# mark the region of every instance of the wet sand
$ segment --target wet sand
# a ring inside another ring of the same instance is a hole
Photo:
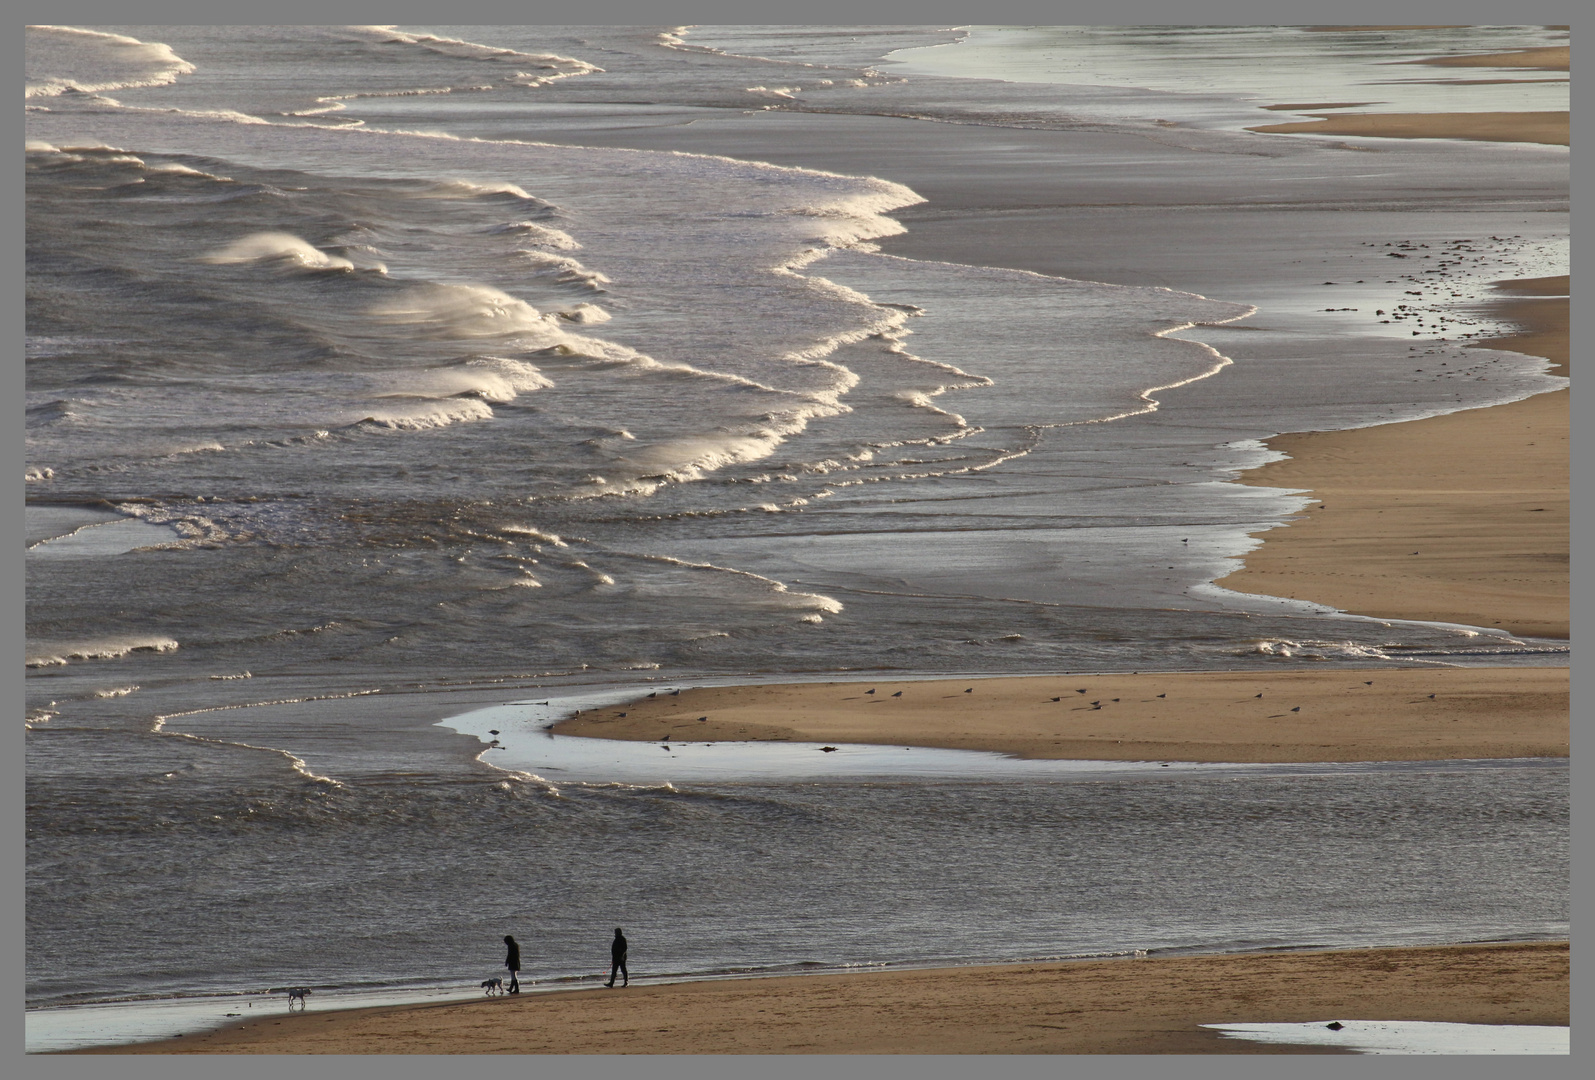
[[[1424,114],[1406,113],[1359,113],[1325,116],[1317,120],[1248,127],[1250,131],[1265,133],[1327,135],[1415,139],[1457,139],[1506,142],[1521,142],[1569,146],[1569,112],[1509,112]]]
[[[1407,1020],[1550,1025],[1569,1024],[1569,945],[1564,942],[1108,960],[745,979],[528,994],[444,1005],[410,1006],[261,1017],[231,1029],[138,1045],[100,1048],[85,1053],[224,1054],[712,1054],[889,1053],[893,1054],[1336,1053],[1335,1048],[1275,1046],[1225,1039],[1200,1024],[1347,1020]]]
[[[765,740],[922,746],[1002,752],[1022,757],[1079,760],[1238,762],[1381,761],[1568,756],[1569,741],[1569,669],[1557,668],[1292,669],[1261,672],[1031,676],[982,679],[782,684],[698,688],[580,714],[553,727],[558,734],[640,741],[704,742]]]
[[[1443,621],[1501,629],[1509,633],[1563,639],[1569,637],[1569,394],[1565,389],[1494,408],[1470,410],[1413,422],[1344,431],[1288,434],[1267,441],[1290,458],[1247,472],[1241,483],[1309,490],[1315,502],[1287,527],[1263,533],[1264,546],[1244,557],[1244,568],[1218,582],[1227,589],[1308,600],[1375,617]],[[1569,304],[1567,276],[1504,284],[1519,297],[1498,303],[1498,313],[1524,326],[1523,333],[1485,343],[1552,359],[1555,374],[1568,375]]]

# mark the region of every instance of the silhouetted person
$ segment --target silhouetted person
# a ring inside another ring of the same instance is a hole
[[[617,972],[622,976],[622,987],[629,985],[629,974],[626,963],[627,947],[627,940],[623,935],[621,928],[616,927],[611,947],[611,970],[606,987],[613,987]]]
[[[512,936],[506,935],[504,941],[507,947],[507,953],[505,964],[511,975],[510,983],[507,992],[511,994],[519,993],[518,976],[518,971],[520,967],[520,954],[518,945]]]

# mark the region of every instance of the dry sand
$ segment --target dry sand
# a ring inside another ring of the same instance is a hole
[[[1536,143],[1569,146],[1569,112],[1546,111],[1539,112],[1440,113],[1432,114],[1402,113],[1359,113],[1325,116],[1316,120],[1249,127],[1250,132],[1397,138],[1434,138]]]
[[[1247,472],[1242,483],[1309,490],[1315,502],[1286,528],[1268,531],[1263,546],[1245,557],[1243,568],[1218,583],[1238,591],[1305,599],[1374,617],[1431,620],[1499,628],[1510,633],[1555,638],[1569,637],[1569,394],[1560,390],[1498,407],[1470,410],[1418,421],[1345,431],[1282,435],[1267,442],[1290,457]],[[1485,343],[1544,356],[1556,363],[1555,374],[1568,374],[1568,277],[1506,283],[1528,297],[1499,302],[1503,313],[1525,327],[1525,333]]]
[[[1569,744],[1568,668],[1453,668],[1333,670],[1016,677],[982,679],[785,684],[700,688],[583,713],[554,727],[561,734],[643,741],[705,742],[759,740],[910,745],[1004,752],[1022,757],[1085,760],[1248,762],[1361,761],[1567,756]]]
[[[264,1017],[219,1032],[139,1045],[96,1049],[90,1053],[342,1054],[469,1053],[532,1054],[717,1054],[888,1053],[896,1054],[1335,1053],[1334,1048],[1275,1046],[1225,1039],[1200,1024],[1348,1020],[1409,1020],[1550,1025],[1569,1024],[1569,947],[1567,942],[1139,959],[895,971],[687,983],[533,994],[456,1004],[302,1013],[273,1020]]]

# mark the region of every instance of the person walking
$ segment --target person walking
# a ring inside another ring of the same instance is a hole
[[[505,935],[504,940],[507,947],[507,953],[505,965],[510,972],[511,978],[507,993],[516,994],[520,992],[518,981],[518,971],[520,967],[520,954],[518,945],[513,936]]]
[[[611,948],[611,969],[606,987],[613,987],[617,972],[622,976],[622,987],[629,985],[629,974],[626,961],[627,951],[627,939],[623,936],[622,929],[617,926]]]

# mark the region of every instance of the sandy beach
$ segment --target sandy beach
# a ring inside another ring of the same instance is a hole
[[[1453,139],[1569,145],[1569,112],[1486,112],[1429,114],[1409,113],[1360,113],[1325,115],[1316,120],[1249,127],[1250,131],[1266,133],[1326,135],[1416,139]]]
[[[1297,521],[1266,533],[1263,547],[1245,556],[1245,567],[1218,583],[1239,591],[1307,599],[1375,617],[1431,620],[1499,628],[1510,633],[1563,639],[1569,636],[1569,395],[1563,390],[1488,409],[1469,410],[1414,422],[1343,431],[1282,435],[1268,443],[1290,457],[1247,473],[1242,483],[1310,490],[1316,500]],[[1498,314],[1524,326],[1524,332],[1487,343],[1552,359],[1555,374],[1568,375],[1568,277],[1506,282]]]
[[[101,569],[105,610],[195,612],[193,639],[107,658],[63,649],[61,664],[32,671],[42,708],[30,736],[30,849],[51,852],[30,871],[29,1004],[198,986],[317,986],[308,1013],[257,998],[248,1022],[74,1054],[966,1054],[1349,1053],[1234,1041],[1200,1025],[1367,1019],[1569,1024],[1565,802],[1537,787],[1536,765],[1313,769],[1374,809],[1339,833],[1371,853],[1326,869],[1336,826],[1281,829],[1297,805],[1314,806],[1290,769],[1218,771],[1287,775],[1263,814],[1203,776],[1159,819],[1140,790],[1103,805],[1122,848],[1081,843],[1080,816],[1050,792],[1004,794],[968,826],[977,842],[947,828],[947,797],[895,776],[837,815],[838,792],[866,786],[849,777],[822,791],[800,776],[747,810],[714,782],[669,800],[621,780],[560,782],[525,772],[490,773],[485,736],[443,725],[465,709],[571,694],[617,672],[634,701],[587,709],[550,729],[557,734],[645,744],[764,741],[984,751],[1054,761],[1337,763],[1570,757],[1569,667],[1351,666],[1281,651],[1281,636],[1368,642],[1462,640],[1448,630],[1221,609],[1207,586],[1252,522],[1281,522],[1292,500],[1222,484],[1261,437],[1288,456],[1236,482],[1311,493],[1312,500],[1217,583],[1250,594],[1295,598],[1374,618],[1436,621],[1569,639],[1569,397],[1565,390],[1406,424],[1300,433],[1420,407],[1404,380],[1406,339],[1349,333],[1353,309],[1327,279],[1376,285],[1374,241],[1531,232],[1491,249],[1495,267],[1565,223],[1568,112],[1367,113],[1368,86],[1282,89],[1268,108],[1318,118],[1251,128],[1256,132],[1542,145],[1256,140],[1192,125],[1052,123],[1040,93],[927,82],[925,115],[845,96],[842,77],[783,90],[787,60],[757,62],[723,42],[508,40],[530,52],[386,32],[361,47],[313,34],[295,45],[318,95],[346,86],[347,55],[370,56],[343,118],[367,126],[349,134],[291,121],[276,128],[211,120],[209,111],[160,108],[157,83],[131,93],[127,115],[85,109],[83,123],[122,123],[149,143],[271,165],[325,155],[328,176],[296,190],[291,206],[259,227],[293,228],[307,257],[334,266],[328,221],[377,222],[440,294],[514,279],[542,311],[616,309],[615,339],[676,348],[675,328],[705,322],[730,343],[841,316],[782,305],[766,268],[737,277],[766,224],[808,212],[713,201],[776,174],[733,159],[879,178],[925,197],[891,212],[908,231],[878,238],[884,255],[953,269],[833,262],[837,283],[914,312],[910,341],[930,355],[1001,371],[1013,418],[970,393],[970,416],[985,406],[993,455],[1046,398],[1021,380],[1042,377],[1007,359],[1030,310],[977,312],[972,345],[955,319],[1000,277],[986,267],[1071,278],[1074,292],[1125,305],[1129,289],[1196,291],[1202,304],[1256,304],[1257,316],[1201,328],[1232,363],[1219,375],[1159,391],[1159,409],[1123,423],[1047,427],[1028,457],[870,502],[850,487],[806,516],[746,510],[776,488],[681,483],[630,518],[620,497],[536,499],[499,481],[626,462],[624,442],[682,448],[730,429],[683,378],[650,397],[562,354],[527,352],[558,379],[417,330],[415,371],[499,365],[544,396],[517,406],[506,375],[483,390],[400,396],[427,416],[362,422],[291,457],[250,444],[218,497],[206,416],[184,421],[184,461],[149,465],[174,512],[296,530],[283,544],[243,543],[130,559],[168,582],[158,603],[122,604],[122,579]],[[339,999],[319,987],[473,986],[478,944],[499,956],[499,934],[524,934],[531,971],[579,988],[447,1003],[317,1010]],[[1566,376],[1570,317],[1567,276],[1500,283],[1491,313],[1522,331],[1483,344],[1551,359]],[[394,132],[448,132],[440,155],[481,171],[510,160],[527,189],[458,182],[433,249],[417,254],[412,147]],[[897,353],[875,355],[875,334],[847,354],[872,380],[815,440],[854,435],[861,446],[920,445],[898,430]],[[1388,834],[1384,805],[1412,806],[1415,774],[1482,778],[1478,791],[1535,789],[1535,812],[1513,817],[1494,796],[1420,806],[1428,833]],[[587,985],[586,923],[626,926],[642,959],[637,988]],[[1476,82],[1567,71],[1567,48],[1440,57],[1410,62],[1480,70]],[[982,949],[980,934],[1007,941],[1047,892],[1019,876],[1029,865],[1056,873],[1047,888],[1099,882],[1108,902],[1058,900],[1037,923],[1040,946]],[[62,237],[128,160],[78,162],[87,179],[49,188]],[[303,356],[364,356],[320,338],[358,319],[294,315],[282,370],[298,379]],[[533,85],[502,60],[552,49],[598,58]],[[1176,940],[1175,919],[1124,884],[1137,862],[1175,897],[1165,910],[1212,917]],[[330,96],[285,103],[269,77],[229,106],[317,117]],[[708,155],[672,188],[639,170],[652,159],[589,148]],[[1056,801],[1067,827],[1045,833],[1098,860],[1085,871],[1035,839],[1044,832],[1028,810]],[[720,275],[745,292],[689,293],[656,267],[731,267]],[[1544,843],[1482,836],[1443,807],[1482,808]],[[206,650],[238,634],[209,597],[250,596],[247,645]],[[796,971],[824,963],[824,974],[650,982],[654,972]],[[151,160],[139,183],[244,184]],[[397,53],[426,79],[474,93],[391,90]],[[172,235],[158,199],[124,200],[148,237]],[[175,45],[201,71],[229,54],[197,32]],[[836,974],[855,960],[838,927],[898,966]],[[948,889],[949,868],[973,863],[978,848],[994,870],[971,879],[967,900]],[[1154,533],[1168,586],[1145,583],[1138,543]],[[1107,953],[1146,946],[1153,955],[989,965],[990,959]],[[37,574],[71,602],[86,589],[36,555]],[[1294,377],[1317,360],[1343,397],[1317,396]],[[1215,825],[1204,807],[1238,806],[1259,837]],[[837,677],[835,681],[692,687],[691,679]],[[913,858],[889,862],[835,838],[880,838]],[[1406,868],[1389,910],[1363,905],[1396,865]],[[900,82],[861,68],[855,88],[884,100]],[[108,944],[92,965],[73,967],[84,926]],[[789,745],[754,750],[838,764],[848,755]],[[1504,399],[1496,383],[1442,384],[1475,402]],[[86,266],[121,266],[110,243],[84,241]],[[1193,948],[1312,950],[1167,956],[1168,940]],[[902,840],[902,822],[927,823],[947,847]],[[1248,671],[1131,672],[1137,666],[1252,665]],[[1090,917],[1113,944],[1070,945]],[[1151,788],[1173,787],[1180,770],[1140,767]],[[558,211],[573,233],[512,219]],[[203,238],[163,259],[186,274]],[[729,874],[768,909],[729,900]],[[353,296],[386,277],[342,274]],[[187,105],[218,105],[173,75]],[[1490,862],[1506,852],[1533,869],[1513,874]],[[1074,550],[1087,541],[1106,554],[1090,567]],[[1297,878],[1332,899],[1298,902]],[[1009,885],[1013,907],[996,907],[992,882]],[[1360,384],[1347,371],[1375,371],[1391,384]],[[1492,942],[1354,949],[1403,941]],[[1213,491],[1251,510],[1212,510]],[[352,195],[344,175],[381,175]],[[79,115],[30,110],[30,125]],[[880,871],[877,892],[859,887],[860,870]],[[943,678],[946,671],[1049,673]],[[1259,859],[1255,878],[1239,875],[1240,857]]]
[[[645,741],[781,740],[912,745],[1002,752],[1030,758],[1241,762],[1416,760],[1564,756],[1568,755],[1568,668],[1446,668],[1411,670],[1284,670],[1273,672],[1043,676],[901,682],[843,682],[701,688],[581,714],[554,727],[561,734]]]
[[[718,981],[527,994],[454,1004],[302,1013],[164,1041],[87,1051],[91,1053],[340,1054],[464,1053],[535,1054],[966,1053],[970,1054],[1253,1053],[1335,1053],[1333,1048],[1271,1046],[1223,1038],[1199,1024],[1378,1019],[1550,1025],[1569,1024],[1569,946],[1565,942],[1087,961]]]
[[[1513,68],[1554,71],[1570,71],[1570,46],[1553,46],[1494,53],[1435,57],[1411,62],[1432,66],[1459,67]]]

